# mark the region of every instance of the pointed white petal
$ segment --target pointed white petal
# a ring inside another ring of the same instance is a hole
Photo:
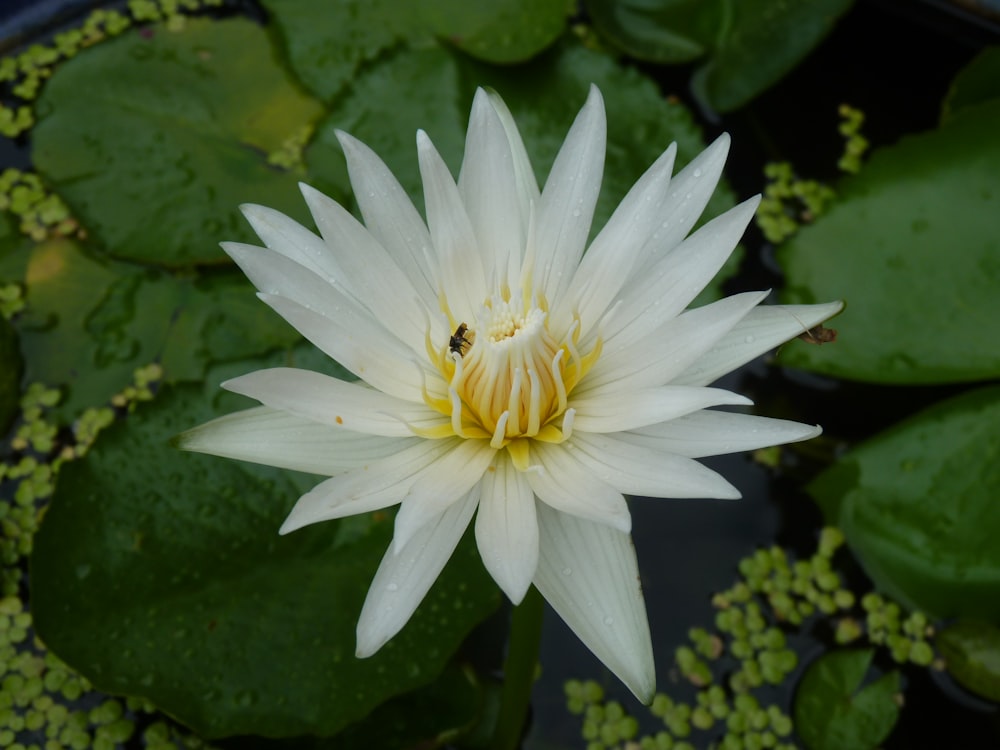
[[[735,413],[705,410],[662,423],[649,426],[616,436],[620,439],[650,448],[656,451],[694,458],[740,452],[811,439],[821,434],[822,428],[792,421]]]
[[[300,184],[301,191],[324,239],[336,254],[339,263],[350,280],[353,293],[382,325],[407,343],[414,351],[422,354],[425,350],[426,320],[425,310],[415,286],[404,270],[367,229],[335,201],[305,184]]]
[[[422,379],[421,368],[411,350],[392,336],[364,311],[360,312],[344,307],[336,319],[323,316],[296,302],[280,296],[260,294],[260,298],[322,351],[360,378],[381,391],[407,401],[423,403]]]
[[[357,625],[357,639],[356,656],[361,659],[373,655],[406,624],[450,558],[468,525],[477,504],[477,492],[470,492],[416,532],[403,547],[395,551],[392,545],[386,553],[372,582]]]
[[[606,121],[603,100],[596,86],[591,85],[587,101],[576,118],[554,162],[540,199],[534,240],[536,247],[546,249],[538,258],[538,283],[548,301],[557,302],[570,282],[585,248],[602,180],[606,140]]]
[[[400,502],[427,469],[449,452],[455,450],[457,438],[436,441],[420,440],[393,455],[364,465],[326,480],[300,498],[278,532],[286,534],[310,524],[384,508]]]
[[[557,510],[608,525],[627,533],[631,528],[631,516],[625,499],[620,492],[602,479],[588,471],[561,445],[548,445],[540,443],[532,445],[532,457],[540,463],[538,469],[526,473],[528,481],[539,500]]]
[[[485,268],[487,279],[507,279],[511,268],[519,268],[521,254],[525,244],[528,214],[524,213],[526,206],[521,194],[523,182],[518,179],[508,136],[497,112],[484,90],[478,89],[474,98],[458,186],[464,202],[483,257],[492,260],[493,266]]]
[[[582,332],[585,336],[602,317],[625,283],[642,249],[663,217],[663,211],[676,152],[676,144],[672,144],[634,185],[587,250],[576,271],[565,297],[555,301],[554,326],[560,330],[568,328],[575,313],[579,315]]]
[[[520,604],[536,572],[539,552],[538,529],[534,494],[526,476],[515,469],[506,455],[497,458],[483,477],[480,502],[475,525],[477,544],[485,567],[513,604]]]
[[[755,196],[721,215],[702,227],[671,252],[659,254],[659,260],[644,273],[631,280],[620,295],[622,302],[604,330],[605,342],[632,343],[646,338],[662,324],[681,313],[712,279],[732,252],[753,216],[761,198]]]
[[[622,390],[609,385],[589,391],[586,398],[571,399],[569,406],[575,410],[574,430],[584,432],[603,433],[624,431],[672,419],[710,406],[725,405],[748,405],[753,403],[744,396],[720,389],[665,386],[632,390]]]
[[[553,608],[589,649],[644,703],[650,703],[655,689],[655,672],[650,634],[639,578],[634,548],[628,534],[606,526],[559,512],[540,504],[538,508],[540,535],[540,558],[534,583]]]
[[[240,208],[253,229],[268,248],[309,269],[327,281],[345,282],[345,276],[334,255],[322,239],[287,216],[271,208],[253,204],[244,204]]]
[[[253,372],[222,383],[223,388],[258,400],[265,405],[286,411],[306,419],[322,422],[337,428],[361,433],[391,437],[409,437],[413,435],[412,427],[427,429],[448,422],[447,418],[424,405],[398,399],[359,383],[351,383],[311,371],[289,368],[272,368]]]
[[[521,204],[522,215],[527,215],[529,210],[529,204],[533,203],[537,205],[539,198],[539,191],[537,181],[531,163],[514,119],[507,106],[500,96],[493,90],[487,89],[486,93],[502,124],[510,146],[514,167],[516,185]]]
[[[487,290],[483,262],[473,230],[457,187],[446,165],[425,133],[418,130],[417,138],[419,162],[424,191],[427,216],[438,264],[441,289],[445,294],[452,314],[457,317],[470,316],[480,308]]]
[[[449,440],[454,446],[418,475],[408,488],[395,521],[393,547],[398,549],[405,545],[419,529],[468,492],[480,482],[496,452],[486,440]]]
[[[650,264],[656,261],[661,254],[677,246],[688,234],[703,212],[719,181],[731,142],[728,134],[722,134],[673,178],[671,182],[664,215],[659,226],[643,249],[642,256],[633,267],[634,275],[642,275]]]
[[[667,384],[679,384],[676,378],[722,338],[767,295],[766,291],[734,295],[702,307],[689,310],[666,323],[642,341],[626,345],[610,343],[604,346],[602,356],[582,381],[575,392],[581,398],[589,397],[591,390],[614,383],[616,388],[624,390]]]
[[[562,445],[587,472],[600,478],[621,492],[632,495],[663,498],[703,498],[736,499],[741,497],[740,492],[720,475],[690,458],[664,453],[621,439],[616,435],[588,434],[575,431],[572,438]]]
[[[424,305],[434,310],[437,298],[434,282],[436,271],[431,258],[430,239],[426,226],[404,190],[386,165],[369,147],[341,130],[336,133],[344,152],[354,193],[368,230],[389,253],[413,285]]]
[[[784,305],[762,306],[753,310],[720,339],[702,356],[673,378],[672,382],[687,385],[705,385],[830,318],[843,310],[843,302],[838,301],[823,304],[807,305]]]
[[[182,433],[175,438],[177,446],[181,449],[304,472],[330,476],[397,453],[415,445],[419,438],[389,438],[351,433],[267,407],[256,407],[221,417]]]

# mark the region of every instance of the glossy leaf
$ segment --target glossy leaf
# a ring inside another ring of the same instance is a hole
[[[678,169],[705,147],[690,112],[677,102],[664,100],[653,81],[575,43],[565,43],[526,65],[500,68],[473,63],[438,46],[402,52],[359,76],[350,93],[317,131],[316,139],[305,152],[311,175],[323,175],[317,186],[333,194],[350,195],[350,185],[335,129],[345,130],[369,145],[383,158],[418,206],[423,205],[414,134],[418,126],[427,132],[455,175],[461,164],[468,115],[476,85],[495,87],[513,112],[541,184],[593,82],[602,90],[608,113],[608,147],[604,180],[593,226],[601,228],[633,183],[673,140],[678,142]],[[716,215],[734,204],[732,193],[723,186],[714,195],[705,216]],[[719,278],[729,274],[739,261],[736,253]]]
[[[1000,99],[1000,47],[987,47],[959,72],[953,82],[943,105],[942,120],[946,121],[964,109],[996,99]]]
[[[725,0],[617,0],[585,0],[584,4],[596,30],[622,51],[639,59],[657,63],[672,64],[688,62],[702,57],[711,46],[719,27],[720,15],[726,12]]]
[[[996,535],[1000,525],[1000,461],[1000,386],[972,391],[937,404],[855,448],[817,478],[809,489],[825,510],[829,521],[842,528],[852,549],[877,587],[909,608],[921,609],[939,617],[960,616],[994,621],[1000,618],[1000,549]]]
[[[950,625],[938,633],[935,639],[935,646],[944,658],[948,672],[962,685],[971,691],[987,699],[1000,703],[1000,628],[986,623],[969,621],[960,621]]]
[[[257,299],[251,286],[237,270],[198,280],[91,257],[74,242],[59,239],[37,246],[29,255],[25,279],[28,308],[17,322],[27,363],[27,380],[64,388],[64,396],[56,411],[66,422],[76,417],[84,408],[100,405],[131,382],[134,369],[154,361],[162,364],[166,381],[200,380],[210,362],[243,358],[294,344],[300,335]]]
[[[32,137],[32,157],[40,173],[55,187],[90,233],[112,256],[170,267],[225,261],[219,240],[251,240],[253,236],[236,207],[243,202],[259,202],[305,218],[296,186],[297,176],[268,164],[268,154],[280,150],[288,141],[304,135],[320,112],[319,104],[302,93],[276,63],[268,36],[259,26],[243,18],[224,21],[190,20],[180,33],[153,26],[148,32],[132,31],[87,50],[58,68],[44,88],[36,109],[40,115]]]
[[[383,514],[320,524],[281,538],[276,530],[295,500],[316,478],[176,450],[166,444],[168,437],[211,417],[202,388],[189,386],[164,390],[153,404],[109,429],[86,459],[66,465],[36,541],[32,561],[32,603],[37,631],[51,649],[104,691],[143,696],[208,738],[247,733],[271,737],[336,733],[394,696],[434,680],[471,627],[494,609],[500,599],[479,561],[470,536],[460,548],[410,623],[373,658],[354,658],[355,626],[369,583],[392,535],[391,516]]]
[[[796,691],[793,713],[796,731],[808,750],[868,750],[876,748],[888,737],[898,718],[899,708],[894,696],[900,691],[899,672],[886,674],[862,688],[874,651],[867,649],[826,653],[809,666]]]
[[[839,199],[829,212],[780,248],[779,259],[787,277],[786,302],[811,302],[840,298],[847,301],[847,311],[835,321],[841,336],[834,345],[788,347],[778,359],[784,364],[857,380],[895,384],[942,383],[996,378],[1000,373],[1000,350],[990,334],[1000,316],[1000,247],[996,224],[1000,201],[1000,100],[962,110],[938,130],[911,137],[875,153],[861,173],[838,186]]]

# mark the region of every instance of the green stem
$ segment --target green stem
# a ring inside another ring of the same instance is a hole
[[[537,666],[544,608],[541,594],[532,585],[519,606],[514,608],[511,620],[511,629],[504,669],[504,680],[501,692],[501,702],[495,730],[490,750],[514,750],[519,747],[528,709]]]

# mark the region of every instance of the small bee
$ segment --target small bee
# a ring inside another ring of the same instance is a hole
[[[466,337],[466,332],[469,330],[467,324],[461,323],[449,340],[449,348],[452,353],[456,353],[463,357],[468,347],[472,345],[472,340]]]

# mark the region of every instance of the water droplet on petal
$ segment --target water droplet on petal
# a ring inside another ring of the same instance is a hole
[[[603,621],[603,622],[606,626],[610,626],[614,624],[614,618],[610,616],[606,616]]]
[[[397,586],[399,585],[394,582],[390,582],[386,587],[387,591],[393,592],[397,591],[399,587]]]
[[[744,341],[747,344],[752,344],[756,338],[752,335],[749,335],[745,336]]]
[[[570,567],[566,567],[561,570],[563,576],[568,576],[572,575],[572,570]]]
[[[697,168],[693,170],[693,177],[695,178],[699,178],[702,174],[702,170],[699,168]]]

